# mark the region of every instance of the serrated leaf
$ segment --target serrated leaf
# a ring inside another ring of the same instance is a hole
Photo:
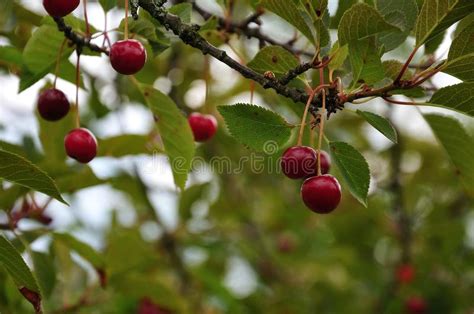
[[[391,141],[396,144],[398,140],[397,137],[397,133],[393,126],[388,119],[385,118],[376,114],[370,112],[357,110],[357,114],[362,117],[371,125],[380,132]]]
[[[330,27],[333,29],[337,29],[343,16],[347,10],[349,10],[352,6],[358,2],[358,0],[340,0],[338,4],[337,10],[336,13],[331,19]]]
[[[425,0],[417,20],[415,35],[416,35],[416,45],[419,46],[432,39],[440,33],[444,31],[453,24],[474,11],[474,1],[470,0]]]
[[[238,141],[250,148],[260,152],[265,150],[267,144],[276,145],[281,148],[289,139],[291,135],[291,130],[292,126],[287,123],[281,116],[267,109],[254,105],[240,103],[232,106],[219,106],[218,110],[224,118],[229,131]]]
[[[367,206],[367,198],[370,181],[370,172],[368,164],[364,157],[354,148],[348,144],[343,142],[331,142],[329,143],[331,155],[349,188],[351,193],[359,202],[365,206]]]
[[[441,106],[445,108],[451,109],[474,117],[474,82],[470,83],[463,83],[446,87],[438,90],[433,95],[429,102],[432,104]]]
[[[467,190],[474,196],[474,140],[457,120],[451,117],[435,114],[424,114],[423,116],[430,126],[439,142],[443,146],[452,162],[456,168],[456,172],[460,177]]]
[[[327,10],[328,2],[327,0],[300,0],[302,9],[303,7],[307,13],[307,15],[311,18],[316,35],[316,43],[321,47],[327,46],[330,42],[330,37],[327,25],[329,24],[329,14]]]
[[[352,6],[343,16],[340,22],[338,30],[338,38],[341,45],[353,42],[385,32],[399,32],[400,29],[386,22],[380,13],[374,8],[364,3],[359,3]]]
[[[425,54],[431,55],[429,54],[434,54],[436,51],[441,45],[446,35],[446,31],[443,32],[435,36],[429,41],[425,44]]]
[[[56,165],[65,163],[67,156],[64,147],[64,139],[68,132],[75,128],[74,119],[74,114],[70,111],[64,118],[58,121],[52,122],[39,118],[38,119],[39,124],[40,128],[39,135],[43,151],[44,151],[47,156],[46,163],[54,164]]]
[[[171,14],[177,15],[184,23],[191,23],[192,5],[191,3],[180,3],[170,7],[168,10]]]
[[[148,105],[152,112],[158,120],[157,124],[164,146],[165,152],[169,158],[174,178],[175,184],[182,189],[184,188],[194,155],[195,149],[194,138],[190,127],[187,120],[180,111],[172,99],[159,91],[150,86],[141,84],[140,88]]]
[[[23,52],[23,61],[30,71],[34,73],[40,73],[45,71],[50,72],[55,66],[59,51],[64,39],[63,33],[59,32],[56,27],[48,25],[43,25],[36,30],[28,41]],[[73,50],[73,47],[69,47],[69,45],[65,45],[63,50],[62,57],[63,60],[68,58],[71,54]]]
[[[267,46],[258,51],[257,55],[246,65],[256,71],[261,73],[265,73],[267,71],[271,71],[276,74],[284,74],[290,70],[293,69],[299,65],[299,62],[295,55],[294,55],[287,50],[279,46]]]
[[[262,0],[261,5],[265,8],[281,17],[296,28],[312,43],[313,43],[315,39],[312,31],[301,11],[298,9],[298,5],[293,1],[281,0]]]
[[[33,305],[37,309],[41,309],[41,292],[34,276],[22,257],[9,240],[7,240],[4,236],[0,235],[0,263],[11,277],[20,291]]]
[[[463,30],[456,36],[451,45],[446,66],[442,71],[465,81],[474,81],[474,20],[469,25],[465,26]]]
[[[54,288],[56,281],[56,272],[54,262],[51,256],[42,252],[32,251],[32,259],[36,276],[43,295],[46,298],[50,296]]]
[[[0,150],[0,177],[8,181],[25,187],[45,194],[52,197],[65,204],[67,204],[62,197],[55,183],[51,177],[42,170],[22,156],[2,150]]]
[[[379,37],[379,41],[385,46],[385,51],[389,51],[394,49],[404,42],[414,27],[415,26],[418,13],[418,7],[415,0],[377,0],[376,3],[377,10],[382,14],[385,20],[390,24],[398,27],[401,31],[383,34]]]
[[[344,63],[349,53],[349,50],[348,45],[343,45],[345,46],[340,47],[338,41],[336,41],[331,49],[328,56],[333,57],[328,65],[328,66],[330,70],[336,70],[340,68]]]
[[[99,0],[99,2],[104,11],[107,12],[109,11],[117,5],[117,0]]]
[[[123,135],[102,139],[99,140],[99,156],[109,156],[117,158],[129,155],[145,154],[151,152],[147,148],[147,144],[149,140],[148,136],[144,135],[130,134]]]

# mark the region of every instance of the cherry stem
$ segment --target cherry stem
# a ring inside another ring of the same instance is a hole
[[[80,58],[81,54],[78,50],[77,52],[76,72],[76,90],[75,109],[75,122],[76,128],[80,128],[80,124],[79,107],[79,96],[80,76]]]
[[[394,82],[394,84],[395,84],[399,83],[403,76],[407,70],[411,62],[419,48],[419,46],[416,46],[408,58],[401,70]]]
[[[252,81],[250,83],[250,104],[253,104],[254,96],[255,87],[255,83],[256,82]]]
[[[325,119],[326,103],[326,91],[323,87],[322,92],[322,104],[320,121],[319,126],[319,136],[318,140],[317,157],[317,174],[319,177],[322,173],[321,172],[321,151],[322,141],[324,133],[324,123]],[[324,86],[324,68],[320,68],[319,70],[320,80],[320,86]]]
[[[311,117],[310,122],[310,140],[309,138],[310,143],[310,147],[313,147],[314,145],[314,133],[312,129],[312,125],[316,122],[316,118],[315,117]]]
[[[53,87],[56,88],[56,84],[57,82],[60,65],[60,63],[62,55],[65,45],[67,41],[67,40],[65,37],[62,43],[59,51],[57,57],[55,69],[55,78],[53,83]]]
[[[205,56],[204,61],[204,75],[205,87],[205,91],[204,108],[207,113],[210,113],[209,103],[210,85],[211,76],[210,71],[210,61],[208,56]]]
[[[305,124],[308,111],[314,97],[320,90],[330,86],[328,85],[322,84],[324,85],[320,85],[313,90],[311,90],[307,101],[301,123],[297,142],[297,146],[301,146],[302,144],[302,139],[303,137]]]
[[[84,16],[86,27],[86,37],[89,37],[90,35],[90,28],[88,20],[87,9],[87,0],[83,0]]]
[[[127,40],[128,38],[128,16],[129,4],[129,0],[125,0],[125,16],[124,33],[124,39]]]

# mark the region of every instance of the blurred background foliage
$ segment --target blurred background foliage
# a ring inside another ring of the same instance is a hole
[[[44,213],[53,220],[49,226],[32,219],[22,219],[16,232],[22,239],[11,240],[33,268],[42,288],[45,313],[403,313],[408,298],[420,295],[426,302],[429,313],[470,313],[474,311],[474,209],[472,199],[464,190],[453,167],[415,108],[396,107],[377,100],[359,107],[390,117],[399,132],[399,144],[395,145],[378,135],[357,115],[347,110],[331,117],[327,127],[327,138],[349,142],[362,152],[369,162],[372,178],[368,209],[362,206],[343,188],[343,201],[331,215],[316,215],[305,208],[299,194],[301,182],[288,179],[275,171],[284,146],[272,154],[257,154],[245,148],[229,136],[215,106],[249,102],[251,83],[172,37],[171,46],[155,58],[149,57],[147,66],[136,76],[139,81],[153,85],[171,97],[185,115],[193,111],[208,111],[219,119],[219,131],[212,141],[198,145],[196,154],[208,163],[215,156],[229,158],[233,170],[237,168],[243,157],[264,157],[264,170],[257,173],[250,163],[244,163],[239,173],[228,173],[207,167],[191,173],[186,189],[181,192],[174,188],[149,111],[144,109],[143,100],[127,77],[115,76],[105,64],[104,57],[85,57],[82,72],[85,88],[81,94],[81,122],[99,135],[100,157],[88,167],[66,162],[62,139],[72,124],[72,118],[54,124],[37,120],[32,110],[37,92],[52,82],[52,75],[27,90],[29,103],[20,108],[15,120],[0,119],[1,146],[27,157],[51,175],[71,206],[66,207],[53,200]],[[37,5],[30,9],[28,1],[15,2],[8,0],[1,2],[0,19],[0,75],[4,82],[26,76],[21,53],[32,33],[45,19]],[[18,291],[12,279],[0,268],[0,313],[29,313],[33,310]],[[304,107],[257,87],[254,102],[282,114],[291,122],[297,123]],[[6,213],[19,211],[24,201],[43,203],[48,199],[4,182],[0,187],[0,207]],[[229,42],[246,63],[258,49],[258,42],[232,36]],[[400,263],[409,263],[416,270],[412,283],[400,283],[395,274]],[[1,86],[2,101],[0,113],[6,117],[12,108],[8,102],[16,92]],[[413,42],[409,41],[390,54],[403,60],[411,51]],[[239,1],[235,19],[246,17],[254,3]],[[281,20],[269,18],[273,28],[289,34]],[[124,12],[117,8],[109,15],[117,27]],[[204,104],[206,74],[209,78],[210,91]],[[96,202],[106,209],[93,206],[95,213],[83,208]],[[100,12],[99,4],[91,1],[90,10]],[[68,74],[63,71],[61,86],[67,86]],[[469,131],[473,131],[472,120],[464,120]],[[63,235],[73,234],[81,245]],[[215,42],[232,53],[224,42]],[[15,239],[11,231],[5,230],[7,237]],[[26,122],[31,125],[26,129],[20,125]],[[332,174],[341,177],[333,167]]]

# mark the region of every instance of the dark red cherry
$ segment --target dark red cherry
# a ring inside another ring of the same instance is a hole
[[[131,75],[136,73],[140,71],[143,67],[146,61],[147,57],[146,51],[143,45],[138,40],[129,39],[115,42],[112,46],[110,50],[110,59],[112,67],[118,72],[125,75]]]
[[[214,116],[210,115],[206,115],[198,113],[193,113],[188,116],[188,121],[193,133],[195,141],[199,142],[203,142],[208,140],[213,137],[217,130],[217,122]]]
[[[40,95],[38,99],[38,111],[41,117],[46,120],[51,121],[56,121],[61,119],[68,114],[70,108],[70,104],[67,98],[63,92],[57,89],[51,88],[43,91]]]
[[[414,296],[416,297],[411,297],[407,300],[405,305],[407,313],[412,314],[423,314],[427,312],[427,305],[424,299],[420,297]]]
[[[57,17],[63,17],[69,14],[75,10],[78,6],[80,2],[80,0],[43,0],[43,6],[50,16]]]
[[[301,196],[306,206],[314,212],[324,214],[332,212],[338,205],[341,199],[341,188],[339,183],[336,178],[327,174],[325,175],[312,177],[305,180],[301,188]]]
[[[414,267],[410,264],[402,264],[397,268],[396,273],[396,277],[398,282],[406,284],[412,282],[414,278],[415,272],[415,271]]]
[[[78,128],[69,132],[66,136],[64,141],[65,147],[66,152],[69,157],[73,158],[82,163],[87,163],[91,161],[96,156],[97,152],[97,141],[95,137],[88,129],[82,128]]]
[[[316,163],[317,157],[316,152],[313,148],[306,146],[294,146],[289,148],[283,153],[282,158],[280,163],[283,173],[288,177],[292,179],[298,179],[305,178],[309,176],[315,175],[317,166]]]

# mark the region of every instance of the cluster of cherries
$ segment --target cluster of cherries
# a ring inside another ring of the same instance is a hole
[[[115,42],[110,49],[110,61],[112,66],[118,73],[126,75],[132,75],[140,71],[143,67],[147,58],[145,47],[138,41],[133,39],[127,39]],[[94,159],[97,154],[98,146],[97,141],[92,132],[85,128],[75,128],[66,135],[64,142],[67,155],[82,163],[87,163]],[[58,121],[67,115],[70,110],[70,104],[66,96],[62,91],[55,88],[51,88],[43,91],[40,95],[38,101],[38,111],[41,117],[48,121]],[[202,142],[211,138],[215,133],[217,129],[217,121],[213,116],[194,113],[189,116],[188,120],[196,141]],[[71,13],[78,7],[80,0],[43,0],[43,4],[48,14],[54,17],[63,17]]]
[[[341,188],[337,179],[331,175],[328,174],[331,164],[330,156],[324,151],[320,151],[320,165],[321,175],[317,174],[318,162],[318,152],[311,147],[298,145],[289,148],[282,154],[281,163],[282,172],[288,177],[292,179],[305,179],[301,188],[301,194],[303,201],[308,208],[317,213],[324,214],[332,212],[338,205],[341,199]]]

